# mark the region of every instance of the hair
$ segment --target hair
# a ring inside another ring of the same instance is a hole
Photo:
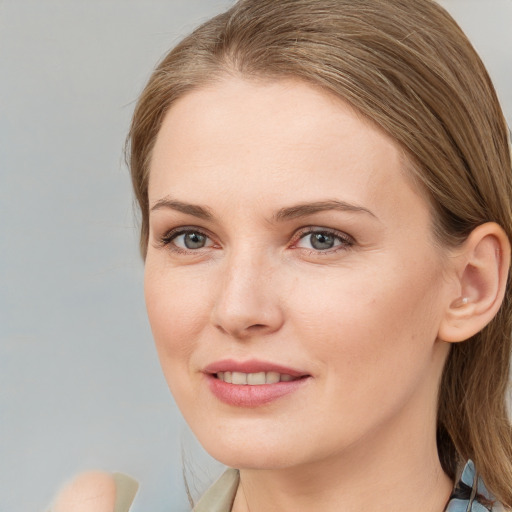
[[[130,167],[135,195],[141,210],[141,253],[145,257],[148,241],[148,182],[152,151],[164,116],[175,101],[191,91],[234,75],[250,80],[291,78],[304,81],[330,92],[349,104],[391,136],[406,154],[409,172],[426,192],[433,209],[433,230],[439,243],[453,247],[463,242],[475,227],[490,220],[498,223],[512,241],[512,175],[508,128],[493,86],[483,64],[462,30],[444,9],[431,0],[240,0],[233,7],[203,24],[174,48],[156,68],[138,101],[127,141],[127,159]],[[439,389],[437,428],[439,457],[445,472],[453,479],[461,461],[472,459],[491,492],[507,507],[512,507],[512,433],[506,405],[512,335],[512,289],[509,275],[505,298],[497,315],[483,330],[465,342],[453,344],[445,366]]]

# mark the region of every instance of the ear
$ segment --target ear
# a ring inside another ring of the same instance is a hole
[[[456,296],[449,297],[451,301],[441,322],[438,334],[439,339],[448,342],[459,342],[468,339],[480,331],[493,319],[500,307],[505,293],[511,257],[511,247],[507,236],[503,229],[497,223],[489,222],[475,228],[461,247],[457,249],[454,260],[457,283],[457,291]]]

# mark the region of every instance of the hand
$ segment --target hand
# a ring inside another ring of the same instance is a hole
[[[117,473],[115,474],[96,471],[81,474],[63,488],[56,498],[51,512],[127,512],[137,491],[138,484],[128,476]]]

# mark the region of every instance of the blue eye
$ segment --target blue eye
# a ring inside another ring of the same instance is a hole
[[[163,237],[162,242],[164,245],[173,246],[178,250],[192,251],[212,246],[213,244],[212,240],[207,236],[199,231],[193,230],[184,230],[176,232],[171,232]]]
[[[174,239],[175,244],[178,245],[178,240],[183,244],[186,249],[199,249],[205,247],[207,243],[208,239],[205,235],[195,232],[191,232],[180,235]]]
[[[354,243],[347,235],[337,234],[327,231],[310,231],[303,234],[296,246],[301,248],[312,249],[316,251],[326,251],[337,248],[342,246],[349,247]]]

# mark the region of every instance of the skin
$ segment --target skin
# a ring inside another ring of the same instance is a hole
[[[116,488],[114,478],[108,473],[96,471],[81,474],[63,488],[56,499],[51,512],[111,512],[114,510],[116,495]]]
[[[166,115],[153,152],[149,181],[150,237],[145,270],[145,291],[148,313],[163,371],[176,401],[195,435],[211,455],[229,466],[241,468],[241,485],[234,504],[234,511],[314,510],[335,511],[410,510],[443,511],[453,485],[440,468],[435,441],[436,400],[440,375],[450,346],[438,339],[438,330],[460,288],[448,252],[433,241],[429,203],[407,177],[403,156],[396,143],[341,101],[298,81],[253,82],[231,77],[211,87],[193,91],[179,100]],[[297,369],[310,376],[300,389],[262,407],[246,408],[224,404],[210,393],[203,371],[208,364],[228,357],[240,361],[257,358]],[[278,211],[304,203],[342,201],[357,208],[344,211],[333,209],[275,220]],[[186,249],[183,236],[171,237],[168,232],[183,228],[206,235],[204,248]],[[333,249],[319,250],[312,246],[310,230],[335,232]],[[211,214],[209,219],[178,209],[170,200],[200,206]]]

